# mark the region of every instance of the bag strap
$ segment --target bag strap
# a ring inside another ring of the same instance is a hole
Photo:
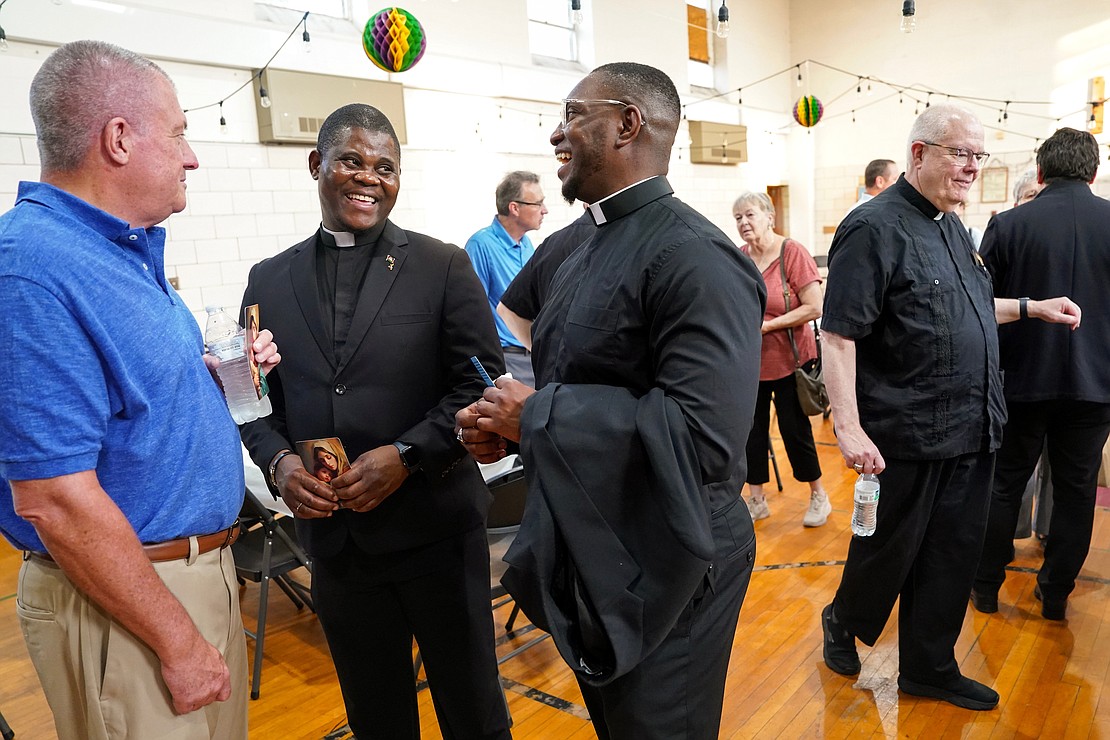
[[[784,239],[780,251],[780,263],[779,267],[781,278],[786,313],[789,313],[791,309],[790,305],[789,290],[784,263],[785,248],[789,239]],[[793,326],[786,329],[795,360],[796,367],[801,367],[800,356],[795,341],[793,333]]]

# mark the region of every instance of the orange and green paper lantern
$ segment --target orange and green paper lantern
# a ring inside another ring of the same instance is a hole
[[[402,72],[408,70],[418,62],[425,52],[427,41],[423,27],[411,13],[399,7],[389,7],[379,11],[368,20],[364,29],[363,40],[363,48],[368,58],[378,67],[388,72]]]
[[[823,113],[823,105],[817,97],[812,95],[807,95],[798,99],[794,105],[793,116],[796,121],[801,125],[808,128],[814,126],[821,120]]]

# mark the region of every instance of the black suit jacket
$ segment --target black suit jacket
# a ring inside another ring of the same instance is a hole
[[[1107,287],[1110,282],[1110,201],[1096,196],[1085,182],[1074,180],[1052,181],[1033,201],[992,217],[985,232],[980,253],[993,278],[995,297],[1043,299],[1066,295],[1075,301],[1083,311],[1081,327],[1074,331],[1064,325],[1028,320],[1007,323],[998,328],[1001,368],[1005,373],[1005,398],[1010,401],[1072,400],[1110,403],[1110,366],[1105,355],[1110,339]]]
[[[317,289],[316,236],[252,267],[243,304],[259,303],[261,324],[273,332],[283,362],[268,377],[274,414],[241,427],[242,438],[255,463],[266,472],[275,453],[299,440],[338,436],[352,462],[368,450],[400,440],[419,448],[422,468],[408,477],[399,489],[374,510],[363,514],[340,509],[329,519],[297,520],[298,533],[309,553],[316,557],[336,554],[350,535],[364,551],[372,554],[398,552],[444,539],[482,524],[491,498],[476,465],[454,438],[454,413],[481,396],[484,385],[468,358],[475,354],[495,378],[503,369],[500,347],[484,291],[464,250],[387,223],[373,253],[342,356],[337,364]]]

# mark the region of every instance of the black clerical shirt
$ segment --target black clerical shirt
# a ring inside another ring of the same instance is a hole
[[[386,222],[368,230],[359,233],[341,232],[338,238],[345,246],[337,246],[337,236],[322,227],[318,232],[316,258],[318,292],[322,316],[332,318],[330,328],[335,360],[338,364],[347,339],[364,280]]]
[[[945,459],[963,454],[998,449],[1006,416],[999,370],[997,331],[990,277],[974,251],[967,231],[954,213],[942,213],[903,178],[873,199],[850,212],[838,228],[831,246],[821,329],[854,340],[856,355],[856,393],[861,425],[885,457],[911,460]]]
[[[500,302],[519,316],[530,321],[534,320],[545,301],[555,275],[567,257],[597,230],[590,213],[583,213],[578,219],[552,234],[538,248],[532,258],[528,260],[501,296]]]
[[[745,475],[744,450],[752,418],[760,362],[759,333],[767,293],[753,263],[718,229],[676,197],[664,177],[648,179],[590,206],[599,225],[594,235],[562,263],[533,327],[533,364],[540,389],[550,382],[625,387],[637,398],[658,387],[681,408],[698,454],[701,475],[714,511],[734,500]],[[575,432],[568,428],[551,431],[556,436]],[[575,423],[590,426],[588,414]],[[611,445],[628,444],[627,440],[613,439]]]

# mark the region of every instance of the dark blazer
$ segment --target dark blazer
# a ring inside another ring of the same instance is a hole
[[[1106,288],[1110,282],[1110,201],[1096,196],[1087,183],[1077,180],[1054,180],[1031,202],[994,216],[985,231],[980,253],[993,278],[995,297],[1043,299],[1067,295],[1083,310],[1081,326],[1073,332],[1068,326],[1033,320],[1018,321],[999,326],[1000,367],[1005,373],[1005,397],[1009,401],[1071,400],[1110,403],[1110,365],[1104,357],[1110,342],[1110,314]]]
[[[300,440],[338,436],[351,461],[370,449],[401,440],[420,449],[421,467],[375,510],[361,514],[339,509],[330,519],[296,520],[298,533],[310,554],[317,557],[337,554],[350,534],[365,553],[389,553],[425,545],[482,525],[491,499],[477,467],[454,438],[454,412],[479,398],[485,386],[468,358],[475,354],[495,378],[503,369],[500,346],[484,292],[464,250],[387,223],[372,256],[343,353],[337,364],[317,289],[316,236],[252,267],[243,304],[259,303],[261,324],[273,332],[283,362],[268,377],[274,414],[241,427],[242,438],[254,461],[265,473],[274,454]]]
[[[600,687],[633,670],[671,632],[690,599],[709,572],[715,549],[707,485],[703,485],[696,449],[681,409],[658,388],[637,399],[629,389],[598,385],[549,383],[528,402],[521,417],[522,451],[532,465],[526,468],[529,490],[522,524],[504,560],[509,564],[502,582],[534,624],[551,633],[563,658],[585,683]],[[755,544],[751,531],[734,549]],[[592,420],[587,426],[575,423],[586,416]]]

